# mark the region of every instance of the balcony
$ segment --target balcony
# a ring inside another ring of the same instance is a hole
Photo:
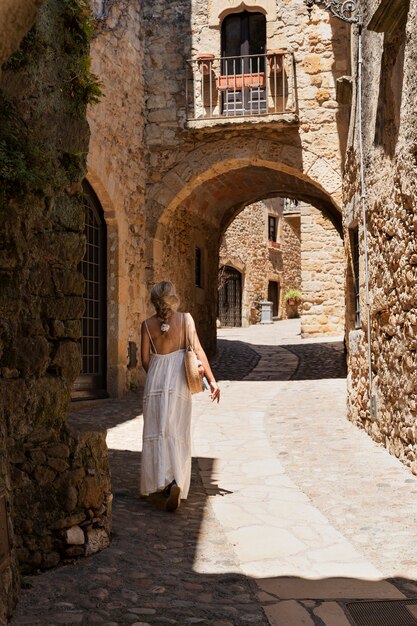
[[[188,62],[186,89],[186,103],[187,127],[193,129],[215,128],[220,126],[238,124],[239,128],[256,124],[272,124],[285,125],[298,123],[295,82],[295,62],[293,53],[281,50],[265,54],[230,57],[216,57],[210,54],[202,54]]]

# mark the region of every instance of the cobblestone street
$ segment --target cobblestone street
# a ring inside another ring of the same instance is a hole
[[[223,391],[220,405],[211,405],[206,393],[194,398],[194,461],[190,499],[173,515],[138,497],[142,426],[140,394],[131,394],[121,400],[75,407],[70,421],[79,428],[108,429],[114,495],[112,544],[107,550],[81,561],[35,577],[25,578],[25,588],[11,624],[50,626],[62,624],[147,625],[274,626],[347,626],[355,624],[345,613],[346,603],[356,600],[399,600],[417,596],[417,479],[398,461],[345,419],[346,385],[342,340],[301,340],[298,320],[288,320],[271,325],[219,330],[219,355],[214,366]]]

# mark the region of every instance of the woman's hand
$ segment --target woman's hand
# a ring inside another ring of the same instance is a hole
[[[210,388],[211,392],[210,397],[213,403],[216,399],[218,404],[219,403],[220,397],[220,390],[216,382],[211,380],[210,384]]]

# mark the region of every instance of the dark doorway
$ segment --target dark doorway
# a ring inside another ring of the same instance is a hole
[[[83,187],[85,202],[85,225],[86,249],[84,258],[78,267],[85,279],[85,308],[82,323],[81,349],[82,355],[82,370],[74,385],[73,394],[73,399],[85,399],[106,397],[106,354],[107,332],[106,309],[107,302],[106,285],[106,226],[102,209],[98,199],[91,186],[84,180]]]
[[[234,115],[266,112],[267,106],[265,64],[266,38],[266,20],[264,14],[244,12],[227,16],[222,23],[222,81],[221,86],[223,90],[223,114],[230,114]]]
[[[278,318],[279,314],[280,284],[276,281],[269,281],[268,286],[268,301],[273,302],[272,310],[272,314],[274,318]]]
[[[224,266],[222,273],[223,279],[223,283],[220,287],[219,292],[219,319],[222,325],[228,327],[242,326],[242,308],[241,304],[242,298],[242,281],[241,272],[230,266]]]

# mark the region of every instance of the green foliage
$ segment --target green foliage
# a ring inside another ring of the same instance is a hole
[[[92,73],[90,69],[91,63],[89,55],[89,42],[95,31],[95,23],[92,17],[89,0],[65,0],[64,20],[67,33],[66,42],[66,49],[73,57],[69,65],[69,71],[67,77],[67,91],[74,104],[76,109],[82,108],[86,105],[98,103],[102,95],[102,84],[96,75]]]
[[[85,56],[75,60],[71,68],[68,80],[68,89],[70,97],[77,103],[84,104],[94,104],[100,101],[102,94],[102,84],[96,75],[90,71],[90,58]]]
[[[65,26],[71,34],[72,39],[76,45],[83,44],[84,46],[88,46],[90,40],[95,31],[95,27],[91,12],[89,0],[64,0],[64,12]]]
[[[302,295],[301,291],[297,289],[292,289],[290,288],[286,290],[285,295],[285,300],[287,303],[292,299],[297,303],[301,301],[302,297]]]

